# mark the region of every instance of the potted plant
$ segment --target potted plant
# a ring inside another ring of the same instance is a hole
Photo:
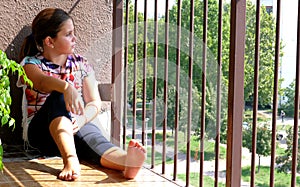
[[[21,76],[23,77],[25,82],[26,82],[30,85],[32,85],[31,81],[28,79],[22,66],[16,62],[12,60],[8,59],[6,53],[1,50],[0,51],[0,126],[7,125],[14,128],[15,122],[15,121],[10,115],[10,106],[12,102],[11,96],[10,93],[10,81],[9,76],[13,74],[17,73],[17,76]],[[3,165],[2,161],[3,155],[3,148],[1,142],[1,136],[0,138],[0,171],[4,170],[3,169]]]

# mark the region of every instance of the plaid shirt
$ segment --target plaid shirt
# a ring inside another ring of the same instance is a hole
[[[79,55],[69,55],[66,62],[64,66],[57,65],[47,60],[46,58],[39,54],[35,56],[31,57],[25,57],[21,63],[22,65],[29,64],[33,64],[43,71],[46,75],[67,81],[68,83],[72,85],[78,90],[79,96],[83,99],[82,95],[82,91],[83,79],[91,73],[93,72],[93,69],[86,59]],[[42,106],[46,100],[50,93],[43,93],[38,90],[27,87],[25,90],[25,92],[27,103],[27,116],[28,120],[30,120]]]

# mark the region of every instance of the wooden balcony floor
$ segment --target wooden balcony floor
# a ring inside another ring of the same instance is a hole
[[[170,187],[179,185],[163,177],[144,167],[141,170],[136,178],[132,180],[127,180],[123,178],[122,172],[115,171],[97,166],[84,162],[81,163],[81,176],[78,180],[70,182],[58,180],[57,176],[63,166],[62,160],[60,157],[46,158],[41,159],[37,158],[26,160],[25,161],[24,157],[19,158],[15,157],[6,159],[4,153],[4,169],[2,174],[0,174],[0,186],[3,187],[27,186],[34,187],[48,186],[50,187],[57,186],[61,187],[76,186],[89,186],[89,187],[102,185],[109,186],[129,186],[133,187],[140,186],[157,186],[161,187],[166,186]]]

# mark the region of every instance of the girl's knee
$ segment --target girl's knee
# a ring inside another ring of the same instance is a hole
[[[68,118],[64,116],[61,116],[54,118],[51,122],[49,126],[50,131],[55,130],[59,130],[63,129],[68,130],[73,130],[73,126],[71,120]]]

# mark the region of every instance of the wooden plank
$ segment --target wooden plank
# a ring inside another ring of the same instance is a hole
[[[142,168],[135,179],[130,180],[124,179],[122,172],[104,168],[99,166],[90,164],[85,162],[81,162],[81,176],[78,180],[71,182],[64,181],[57,179],[57,176],[63,167],[63,160],[59,157],[52,157],[54,158],[40,159],[33,159],[28,161],[8,162],[4,162],[4,170],[2,174],[0,174],[0,187],[21,186],[41,186],[45,187],[60,186],[64,187],[85,186],[90,186],[88,187],[97,186],[104,184],[108,187],[113,186],[129,186],[133,187],[138,186],[178,186],[178,185],[160,176],[148,169]]]

